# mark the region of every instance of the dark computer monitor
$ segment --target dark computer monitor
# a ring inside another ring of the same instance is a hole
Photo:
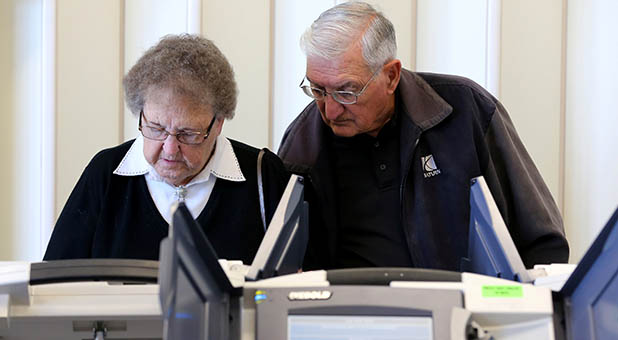
[[[292,175],[278,205],[260,246],[246,276],[246,280],[257,280],[297,272],[302,266],[308,239],[308,206],[304,199],[304,187],[302,177]]]
[[[618,208],[612,216],[596,238],[564,285],[559,293],[563,300],[566,334],[567,339],[572,340],[580,339],[601,340],[618,339]]]
[[[161,304],[164,317],[164,331],[166,339],[224,339],[239,337],[239,302],[236,298],[242,294],[241,288],[234,288],[220,265],[214,249],[184,204],[179,203],[174,213],[169,236],[161,242],[159,279]],[[302,178],[292,175],[271,221],[248,274],[248,279],[253,280],[296,272],[302,267],[308,236],[307,213],[307,204],[304,200]]]
[[[173,220],[170,226],[169,237],[161,242],[159,274],[160,298],[164,322],[164,339],[170,340],[183,339],[227,339],[239,329],[239,325],[234,323],[240,321],[237,315],[238,309],[230,307],[242,293],[241,289],[233,287],[218,261],[216,253],[200,227],[195,221],[184,204],[180,203],[173,214]]]
[[[480,176],[471,180],[470,199],[470,215],[468,249],[468,257],[462,259],[461,271],[476,273],[521,282],[532,282],[532,279],[528,273],[519,254],[503,219],[484,178]]]

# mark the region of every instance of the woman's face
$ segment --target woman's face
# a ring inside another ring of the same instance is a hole
[[[165,140],[160,141],[144,138],[144,155],[147,161],[166,182],[174,186],[185,185],[203,169],[208,162],[213,152],[216,140],[222,129],[223,119],[215,119],[214,123],[207,138],[199,145],[188,145],[179,142],[175,136],[168,135]],[[211,108],[200,105],[186,96],[179,95],[168,89],[157,89],[149,91],[143,108],[142,127],[148,126],[165,130],[169,133],[176,134],[180,132],[206,132],[214,116]]]

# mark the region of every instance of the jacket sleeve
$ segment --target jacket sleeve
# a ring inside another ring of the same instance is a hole
[[[485,141],[489,154],[488,168],[483,171],[489,187],[501,212],[526,267],[531,268],[534,264],[568,262],[569,248],[565,236],[562,217],[550,192],[516,132],[513,124],[504,107],[496,100],[496,108],[490,120],[485,136]]]
[[[103,193],[106,182],[103,175],[104,171],[99,167],[96,156],[85,169],[73,190],[62,211],[56,223],[43,260],[75,259],[80,258],[90,258],[94,234],[100,212]]]

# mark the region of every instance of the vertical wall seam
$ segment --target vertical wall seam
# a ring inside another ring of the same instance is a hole
[[[198,0],[199,6],[197,9],[198,15],[197,13],[198,19],[198,32],[195,33],[200,33],[202,32],[203,24],[203,14],[202,10],[203,4],[202,0]]]
[[[558,203],[560,211],[564,214],[566,189],[566,175],[565,171],[566,163],[566,104],[567,99],[566,96],[567,66],[568,22],[568,0],[562,0],[562,40],[561,63],[561,74],[560,97],[560,113],[559,156],[559,192]]]
[[[417,44],[418,36],[417,38],[418,26],[418,0],[412,0],[411,13],[412,22],[411,25],[411,33],[410,38],[411,36],[410,56],[411,60],[410,61],[410,68],[412,71],[416,71],[417,49]]]
[[[40,180],[39,187],[39,198],[38,202],[39,218],[38,226],[39,236],[39,255],[43,252],[47,226],[46,221],[45,197],[47,193],[46,191],[45,160],[45,134],[46,124],[45,126],[47,112],[46,107],[47,106],[46,95],[47,86],[45,85],[47,68],[46,60],[47,42],[46,38],[47,24],[48,20],[46,19],[47,11],[46,4],[43,0],[41,8],[41,57],[40,61],[41,69],[40,80],[41,78],[40,87],[41,105],[39,114],[41,123],[39,134],[40,134],[39,147],[40,152],[39,157]]]
[[[490,60],[490,52],[491,54],[490,47],[491,47],[490,40],[490,0],[486,0],[485,3],[485,48],[486,48],[484,56],[485,56],[485,87],[491,91],[490,86],[490,73],[491,69]]]
[[[500,87],[501,57],[501,29],[502,21],[501,12],[501,0],[486,0],[486,10],[485,45],[486,49],[485,58],[485,87],[497,97],[500,98]]]
[[[274,138],[274,99],[275,93],[274,89],[275,83],[275,74],[274,76],[275,68],[275,21],[275,0],[269,0],[269,49],[268,47],[269,54],[268,89],[269,93],[268,98],[268,125],[267,138],[268,148],[272,149],[275,143]]]
[[[186,16],[185,20],[186,24],[186,32],[190,34],[197,34],[203,36],[202,31],[202,0],[187,0],[186,4],[187,6]]]
[[[502,27],[504,20],[503,6],[502,5],[501,0],[497,0],[500,1],[500,6],[498,10],[499,22],[498,26],[500,30],[498,34],[498,39],[499,43],[498,50],[499,56],[498,54],[497,75],[497,85],[496,96],[499,100],[501,97],[502,82],[503,58],[502,48],[503,36],[503,31]]]
[[[41,155],[40,159],[41,169],[40,200],[39,243],[40,255],[44,254],[55,221],[56,207],[57,171],[56,167],[57,147],[56,137],[57,133],[57,119],[56,115],[57,109],[57,61],[57,5],[56,0],[42,1],[42,38],[41,45],[42,49],[41,58],[41,94],[42,98],[41,105]]]
[[[125,134],[125,126],[124,119],[125,115],[124,102],[124,94],[122,82],[124,76],[125,70],[125,38],[126,24],[125,20],[126,4],[126,0],[120,0],[119,17],[119,29],[118,44],[119,48],[118,52],[119,64],[119,111],[118,132],[119,130],[118,139],[118,144],[122,143],[126,137]]]

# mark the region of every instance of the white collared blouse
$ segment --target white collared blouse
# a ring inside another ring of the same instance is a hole
[[[139,135],[136,139],[118,166],[113,173],[122,176],[139,176],[144,175],[151,196],[158,210],[163,218],[170,224],[172,217],[170,209],[173,204],[180,200],[184,202],[194,218],[197,218],[207,204],[217,179],[239,182],[246,181],[231,144],[226,137],[219,135],[216,142],[214,154],[202,171],[195,176],[188,184],[179,187],[173,186],[167,183],[146,160],[143,151],[143,136]]]

